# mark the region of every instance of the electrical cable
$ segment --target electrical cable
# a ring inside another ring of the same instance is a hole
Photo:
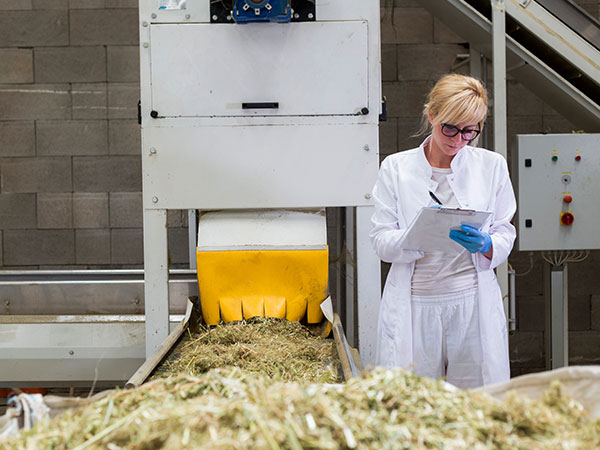
[[[529,255],[529,260],[530,264],[528,269],[524,272],[520,273],[518,273],[515,271],[514,270],[510,264],[509,265],[512,271],[513,270],[515,272],[515,276],[517,277],[524,276],[530,273],[532,270],[534,266],[533,257],[534,253],[533,252],[529,252],[528,257]]]
[[[590,252],[589,250],[565,251],[562,250],[558,251],[552,251],[542,252],[542,258],[547,262],[552,265],[557,266],[561,266],[567,263],[572,262],[581,262],[585,260],[589,256]]]

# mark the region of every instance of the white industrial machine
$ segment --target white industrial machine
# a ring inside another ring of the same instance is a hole
[[[140,0],[141,102],[146,326],[146,355],[152,354],[169,332],[169,306],[166,214],[168,209],[200,210],[197,261],[200,293],[204,315],[211,323],[256,315],[275,315],[296,320],[305,316],[308,323],[320,320],[318,305],[327,295],[327,248],[323,207],[355,207],[356,222],[348,228],[356,234],[359,349],[365,362],[372,362],[380,287],[379,261],[367,241],[372,209],[371,193],[379,168],[378,125],[381,108],[379,2],[359,0],[258,0],[208,1]],[[280,280],[287,273],[304,274],[292,292]],[[215,233],[221,227],[228,232]],[[248,232],[255,227],[262,232]]]
[[[353,345],[358,340],[364,362],[372,361],[380,290],[380,265],[368,241],[372,208],[370,194],[378,169],[378,122],[381,105],[379,2],[358,0],[140,0],[141,104],[145,270],[5,271],[0,274],[2,313],[0,317],[0,387],[65,386],[113,386],[129,378],[183,317],[186,298],[201,293],[205,320],[233,320],[258,314],[314,322],[321,319],[319,304],[328,293],[328,254],[325,207],[346,207],[346,245],[355,259],[348,260],[346,314],[351,321],[347,329]],[[190,269],[169,269],[166,220],[167,209],[190,210]]]
[[[548,134],[544,135],[517,135],[517,153],[513,169],[516,173],[518,204],[518,237],[517,243],[519,251],[544,251],[543,256],[550,265],[550,301],[547,309],[548,353],[548,365],[552,368],[568,365],[568,304],[567,263],[580,261],[586,257],[588,250],[600,249],[598,197],[600,186],[596,172],[600,166],[600,134]]]

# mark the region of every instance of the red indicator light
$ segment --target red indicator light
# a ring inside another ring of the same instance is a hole
[[[573,200],[572,196],[568,195],[566,195],[565,197],[564,195],[563,201],[566,203],[571,203]]]
[[[581,160],[581,156],[579,155],[578,154],[575,158],[576,161],[580,161]]]
[[[566,213],[561,213],[561,218],[560,216],[561,224],[564,225],[569,226],[573,224],[574,220],[574,218],[573,214],[569,212],[564,212]]]

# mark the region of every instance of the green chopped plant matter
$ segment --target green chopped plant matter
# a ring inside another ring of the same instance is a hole
[[[298,322],[268,318],[257,318],[249,321],[225,324],[210,328],[201,325],[199,332],[189,334],[174,350],[172,354],[155,372],[153,378],[181,374],[199,375],[211,369],[231,366],[278,380],[331,383],[340,382],[340,364],[333,339],[325,339],[312,335],[309,330]]]
[[[275,381],[237,369],[217,369],[198,377],[181,376],[155,380],[131,391],[117,391],[82,409],[69,411],[51,421],[39,423],[36,428],[2,444],[8,449],[161,449],[336,449],[340,448],[383,449],[583,449],[600,448],[600,421],[591,420],[577,403],[564,396],[560,384],[553,384],[544,397],[536,401],[514,395],[499,403],[486,394],[450,389],[442,382],[420,377],[408,371],[376,369],[360,379],[354,379],[342,384],[312,384]]]

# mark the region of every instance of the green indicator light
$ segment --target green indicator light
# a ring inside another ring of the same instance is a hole
[[[557,155],[553,155],[552,157],[552,161],[556,161],[558,160],[558,156]]]

